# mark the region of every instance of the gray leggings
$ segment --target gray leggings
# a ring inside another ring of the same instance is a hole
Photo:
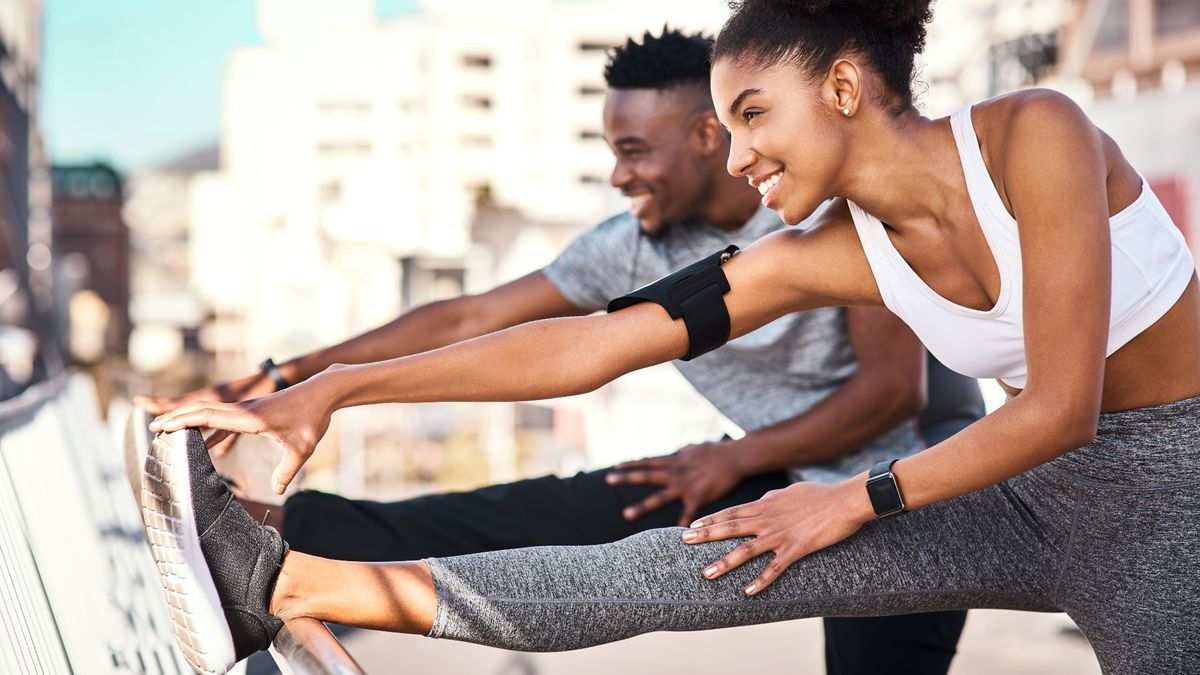
[[[1102,415],[1095,442],[1003,483],[887,521],[870,522],[850,538],[793,564],[772,586],[753,598],[741,592],[767,560],[762,557],[712,582],[699,572],[743,540],[697,545],[682,544],[679,528],[653,530],[607,545],[529,548],[429,560],[438,594],[438,610],[432,636],[527,651],[571,650],[656,631],[690,631],[820,616],[868,616],[974,608],[1068,612],[1090,641],[1106,674],[1200,672],[1200,397],[1160,406]]]

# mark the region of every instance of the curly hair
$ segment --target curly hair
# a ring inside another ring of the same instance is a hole
[[[713,61],[725,58],[762,65],[791,61],[815,79],[824,76],[837,59],[849,53],[861,55],[882,78],[894,96],[895,109],[899,110],[913,105],[912,83],[915,56],[925,48],[926,24],[932,19],[931,0],[733,0],[730,4],[732,15],[715,39]]]
[[[687,34],[664,25],[660,36],[645,32],[640,43],[630,38],[622,45],[611,49],[604,73],[607,85],[614,89],[667,89],[679,86],[693,85],[702,86],[707,89],[710,80],[712,38],[701,33]]]

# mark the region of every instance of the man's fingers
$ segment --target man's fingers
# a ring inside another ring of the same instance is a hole
[[[140,407],[148,413],[154,415],[160,415],[171,410],[174,406],[174,399],[164,398],[155,398],[143,396],[134,396],[133,402],[136,406]]]
[[[308,455],[291,448],[285,447],[285,451],[272,475],[272,489],[278,495],[282,495],[307,460]]]
[[[650,512],[658,509],[679,498],[678,491],[668,488],[654,493],[637,504],[628,507],[623,510],[623,515],[626,519],[631,521],[640,518]]]
[[[702,575],[709,579],[715,579],[760,555],[771,550],[771,546],[762,538],[750,538],[740,544],[723,557],[704,569]]]
[[[614,471],[624,471],[632,469],[666,468],[674,462],[672,456],[659,457],[647,458],[619,463],[612,467]]]
[[[666,485],[672,480],[672,473],[664,469],[635,469],[626,471],[614,471],[607,474],[606,481],[612,485]]]
[[[681,527],[688,527],[690,523],[694,521],[697,513],[699,509],[699,505],[688,501],[687,499],[683,499],[683,509],[679,520],[677,524]]]
[[[221,457],[225,455],[232,446],[238,435],[237,433],[222,429],[218,429],[206,438],[206,446],[213,455],[217,457]]]

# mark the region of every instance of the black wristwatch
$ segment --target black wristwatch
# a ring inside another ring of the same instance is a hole
[[[881,519],[898,515],[905,511],[905,505],[895,476],[891,470],[892,465],[899,460],[893,459],[878,463],[870,469],[866,484],[866,488],[876,516]]]
[[[291,385],[284,377],[276,364],[272,358],[268,358],[259,365],[260,370],[268,376],[274,383],[277,391],[283,390]]]

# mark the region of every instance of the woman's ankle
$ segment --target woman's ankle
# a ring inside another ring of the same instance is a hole
[[[284,621],[301,616],[306,616],[300,608],[299,601],[302,596],[299,592],[300,582],[300,576],[297,572],[296,568],[304,563],[300,559],[304,554],[290,550],[285,556],[268,604],[268,613]]]

